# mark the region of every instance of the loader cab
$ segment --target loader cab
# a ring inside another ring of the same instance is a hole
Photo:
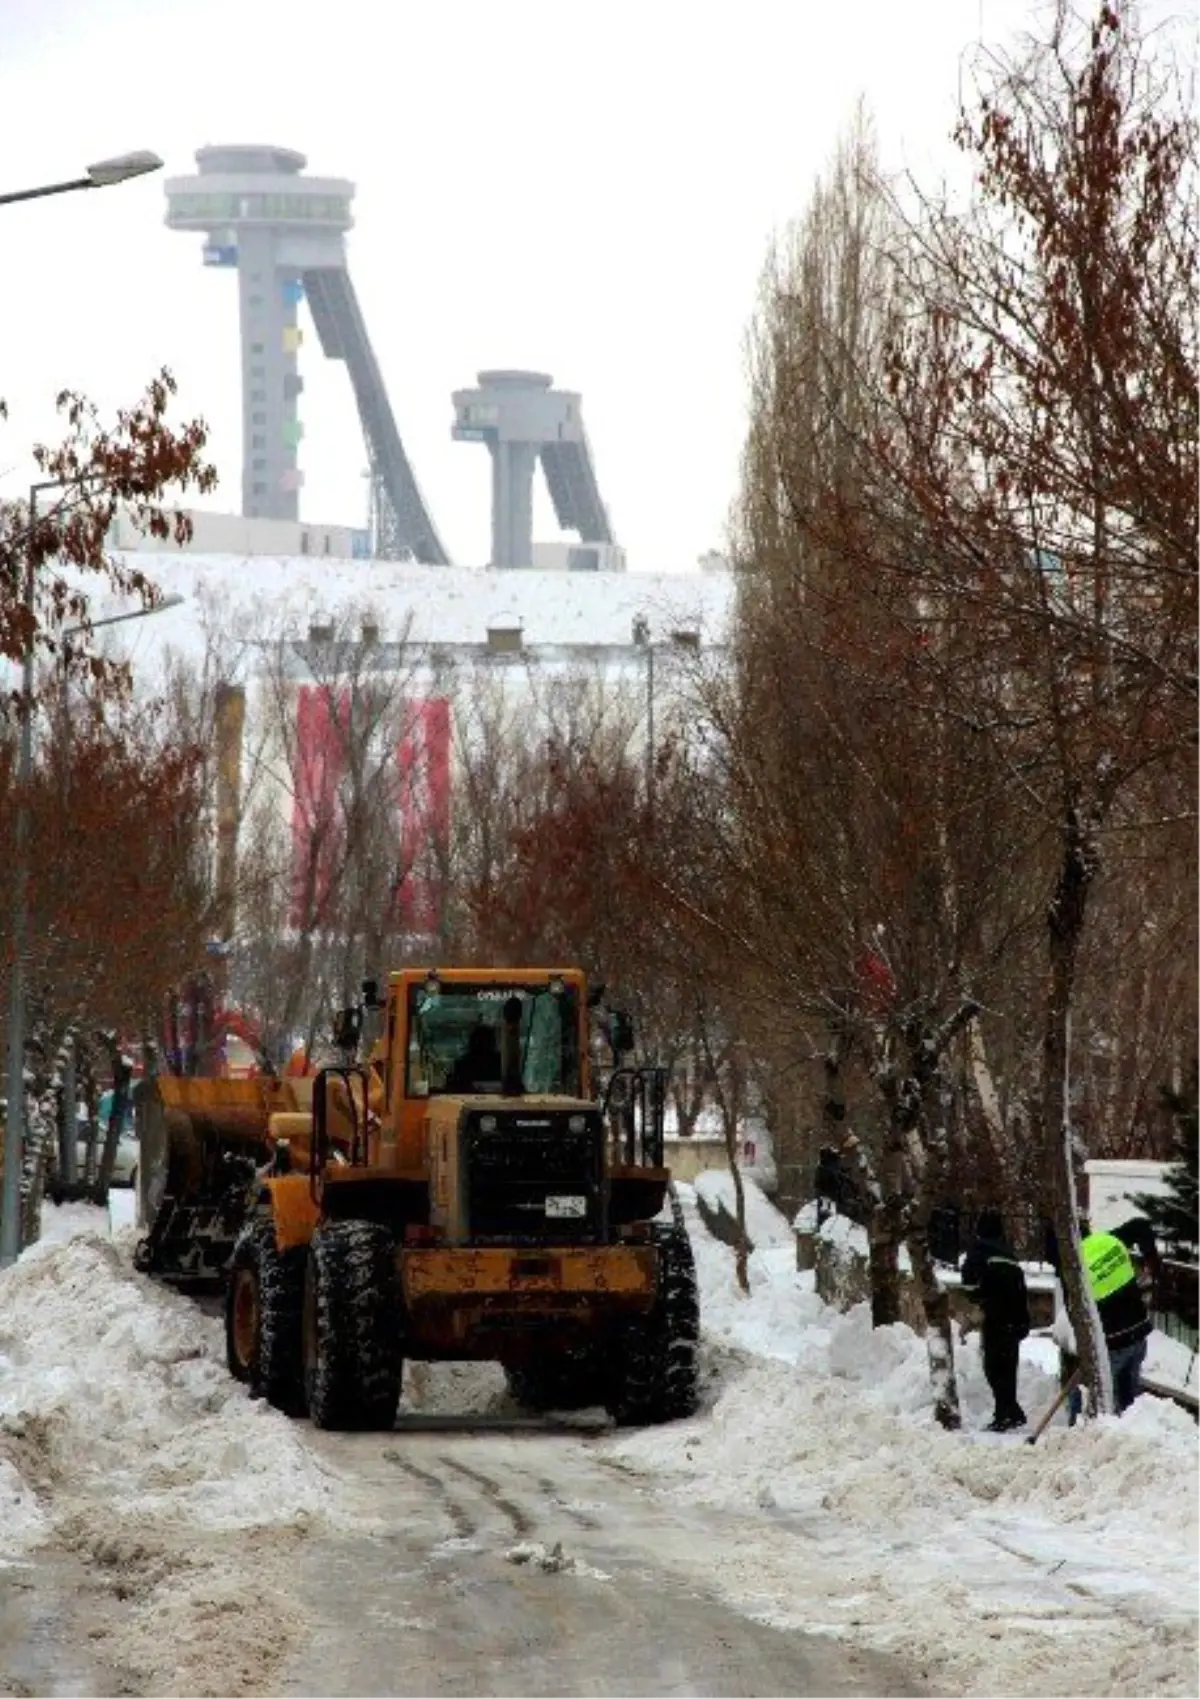
[[[404,1097],[422,1100],[445,1094],[559,1095],[577,1098],[586,1094],[579,988],[559,973],[541,979],[503,983],[444,980],[434,974],[407,986],[404,1031]]]
[[[383,1057],[387,1100],[395,1133],[399,1169],[415,1172],[423,1163],[423,1129],[439,1097],[563,1098],[576,1102],[590,1099],[587,991],[580,969],[461,969],[405,969],[390,976]]]

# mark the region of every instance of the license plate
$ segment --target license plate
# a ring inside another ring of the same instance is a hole
[[[545,1214],[547,1218],[584,1218],[587,1213],[587,1199],[583,1196],[547,1196],[545,1203]]]

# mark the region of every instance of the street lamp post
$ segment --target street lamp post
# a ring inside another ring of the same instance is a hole
[[[0,206],[79,190],[88,190],[110,186],[161,169],[163,162],[157,155],[147,150],[138,150],[89,165],[81,177],[28,189],[0,194]]]
[[[20,1184],[24,1145],[24,1097],[26,1001],[25,975],[29,925],[28,879],[29,791],[32,772],[34,645],[30,635],[23,654],[19,749],[15,791],[13,879],[13,950],[8,1017],[3,1189],[0,1199],[0,1268],[15,1262],[21,1247]],[[35,541],[38,494],[48,489],[64,488],[63,479],[38,481],[30,487],[24,599],[31,634],[35,615]],[[181,598],[171,597],[151,607],[91,622],[96,627],[158,612],[165,606],[176,605]],[[81,629],[76,625],[65,636]]]
[[[655,800],[655,658],[656,646],[648,619],[644,613],[638,613],[632,623],[632,639],[635,647],[644,650],[646,655],[647,721],[646,754],[646,793],[648,814],[653,819]],[[674,651],[698,652],[701,646],[701,635],[699,629],[679,628],[669,632],[669,640],[662,645],[669,654]]]
[[[634,645],[645,650],[646,658],[647,710],[646,761],[646,791],[648,812],[653,812],[654,790],[654,645],[648,621],[643,614],[637,614],[633,622],[632,633]]]

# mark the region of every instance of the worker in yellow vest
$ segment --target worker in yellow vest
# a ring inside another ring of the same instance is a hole
[[[1152,1324],[1138,1284],[1136,1265],[1125,1242],[1114,1233],[1091,1232],[1082,1240],[1082,1254],[1090,1288],[1097,1305],[1109,1355],[1117,1415],[1127,1409],[1140,1393],[1140,1377]]]

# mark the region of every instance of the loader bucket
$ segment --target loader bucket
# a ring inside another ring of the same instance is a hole
[[[270,1117],[275,1112],[302,1109],[311,1093],[310,1083],[302,1080],[195,1078],[162,1075],[139,1083],[134,1095],[140,1146],[138,1168],[138,1221],[143,1228],[152,1225],[166,1195],[187,1202],[212,1192],[214,1164],[226,1155],[242,1155],[261,1162],[268,1155]]]

